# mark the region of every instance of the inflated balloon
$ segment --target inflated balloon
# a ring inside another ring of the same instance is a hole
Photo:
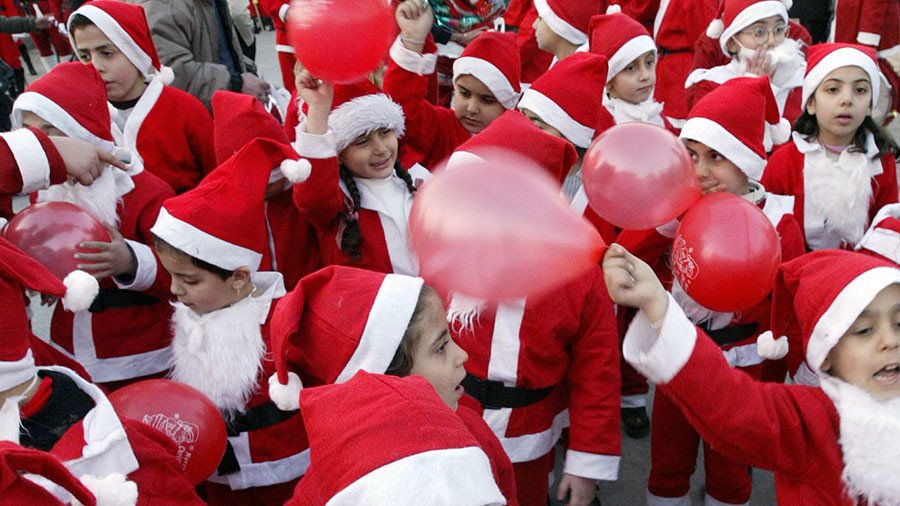
[[[178,447],[176,457],[188,478],[195,484],[205,481],[216,469],[226,449],[227,435],[224,419],[214,404],[200,391],[183,383],[164,379],[152,379],[134,383],[116,391],[108,397],[119,416],[142,422],[170,437]]]
[[[494,301],[540,294],[568,281],[596,265],[604,248],[603,240],[584,218],[574,213],[559,192],[559,184],[531,161],[508,153],[496,153],[483,160],[473,160],[452,169],[440,171],[417,194],[410,214],[409,227],[412,246],[419,259],[421,276],[440,289]]]
[[[348,84],[365,79],[384,60],[396,34],[395,29],[396,24],[389,3],[384,0],[293,0],[287,16],[287,26],[289,39],[298,60],[315,76],[328,82]]]
[[[103,224],[88,212],[73,204],[66,202],[42,202],[30,206],[22,210],[11,219],[5,230],[5,237],[27,254],[39,262],[60,280],[76,269],[79,262],[73,257],[76,252],[83,251],[79,244],[86,241],[111,242],[111,237]]]
[[[758,207],[739,197],[725,192],[716,192],[702,198],[687,211],[676,232],[671,253],[674,275],[689,296],[704,307],[721,312],[730,312],[748,308],[758,303],[771,292],[778,267],[781,262],[781,247],[777,232],[767,217]]]
[[[582,175],[584,186],[590,205],[600,217],[621,228],[635,230],[652,229],[676,218],[698,199],[701,193],[689,153],[681,141],[665,129],[648,123],[634,122],[616,125],[601,134],[588,149],[583,160]]]

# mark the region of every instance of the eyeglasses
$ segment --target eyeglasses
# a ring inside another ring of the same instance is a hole
[[[766,43],[768,40],[770,32],[775,41],[781,41],[785,39],[788,27],[784,24],[778,24],[771,28],[768,28],[764,26],[758,26],[738,32],[740,34],[751,35],[755,42],[762,44]]]

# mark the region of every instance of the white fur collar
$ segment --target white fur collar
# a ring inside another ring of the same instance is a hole
[[[133,179],[126,173],[112,167],[106,167],[101,176],[90,185],[86,186],[76,182],[66,182],[51,186],[47,189],[38,191],[37,202],[56,201],[69,202],[89,212],[106,225],[118,228],[119,220],[117,206],[122,201],[122,197],[134,189]]]
[[[613,117],[617,124],[636,121],[654,124],[660,126],[665,125],[661,115],[663,108],[663,104],[655,101],[652,95],[646,100],[638,104],[632,104],[620,99],[611,97],[605,89],[603,95],[603,104]]]
[[[844,466],[842,478],[850,497],[867,500],[869,504],[881,506],[900,506],[900,398],[880,402],[861,389],[833,377],[821,377],[821,387],[835,405],[840,417],[840,444]]]
[[[810,141],[806,140],[805,136],[796,132],[792,132],[792,138],[798,150],[805,155],[817,151],[825,152],[824,147],[816,140]],[[867,132],[866,147],[866,157],[873,161],[878,155],[878,148],[873,135]],[[873,177],[881,174],[883,170],[880,163],[876,166],[871,166],[870,169]]]

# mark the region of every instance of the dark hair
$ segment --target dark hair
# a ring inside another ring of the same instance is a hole
[[[437,292],[428,285],[423,285],[422,289],[419,295],[415,309],[403,337],[391,362],[384,374],[389,375],[403,377],[409,375],[413,366],[413,357],[422,333],[420,326],[423,320],[429,297],[433,296],[437,296]]]
[[[192,256],[181,250],[173,246],[164,240],[154,235],[154,244],[155,248],[158,252],[162,250],[167,251],[176,255],[181,255],[190,259],[192,265],[201,269],[212,273],[219,277],[224,281],[231,277],[234,272],[222,268]]]
[[[347,188],[350,196],[348,204],[349,212],[340,212],[336,218],[343,222],[344,228],[341,236],[340,249],[354,260],[359,261],[361,257],[362,236],[359,228],[358,215],[361,199],[357,185],[349,168],[340,163],[340,178]],[[394,167],[396,175],[405,182],[410,194],[415,194],[416,188],[408,171],[402,167],[398,158]]]
[[[82,14],[76,14],[71,16],[68,22],[68,29],[70,33],[74,33],[75,29],[84,28],[90,26],[96,26],[94,22],[87,17]]]
[[[876,123],[870,115],[866,117],[861,125],[854,134],[853,143],[849,149],[854,152],[866,153],[867,133],[872,133],[876,145],[878,149],[878,156],[882,156],[889,153],[896,159],[900,153],[900,148],[885,130]],[[804,110],[794,123],[794,130],[805,137],[807,141],[812,141],[818,136],[819,128],[816,116],[811,114]]]

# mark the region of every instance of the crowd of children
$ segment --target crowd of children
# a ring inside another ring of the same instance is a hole
[[[278,49],[284,82],[296,90],[296,102],[282,123],[251,96],[219,90],[212,98],[212,116],[196,98],[170,86],[171,70],[160,64],[143,7],[116,0],[91,0],[69,14],[65,25],[77,61],[62,63],[27,87],[12,106],[13,132],[0,135],[0,198],[29,193],[33,202],[65,201],[86,209],[108,229],[111,240],[82,242],[76,270],[61,281],[0,237],[0,440],[0,456],[0,497],[101,504],[328,505],[390,504],[547,505],[552,497],[570,506],[598,504],[597,482],[620,477],[621,435],[652,437],[645,500],[649,505],[690,505],[690,479],[703,445],[706,505],[747,505],[751,496],[751,466],[773,471],[779,504],[900,505],[900,214],[896,163],[900,150],[876,114],[881,98],[894,94],[883,59],[900,46],[900,29],[862,20],[854,34],[846,0],[841,0],[833,42],[813,46],[780,0],[638,1],[537,0],[512,4],[510,14],[533,22],[517,34],[479,29],[453,63],[451,103],[438,103],[430,89],[438,64],[434,7],[429,1],[405,0],[394,5],[398,36],[386,57],[384,77],[350,84],[327,83],[295,63],[287,46]],[[418,191],[437,170],[490,159],[494,147],[516,151],[550,174],[575,213],[586,217],[610,245],[600,265],[542,295],[493,302],[433,289],[410,246],[408,219]],[[641,121],[669,131],[685,143],[702,193],[729,192],[758,207],[778,234],[782,262],[771,294],[751,308],[717,312],[696,302],[673,276],[678,219],[650,230],[621,230],[592,212],[582,182],[582,162],[593,140],[615,124]],[[106,394],[144,379],[162,376],[197,388],[218,408],[228,427],[226,450],[215,472],[193,487],[176,460],[173,442],[144,424],[117,416]],[[27,290],[55,305],[50,335],[41,340],[30,331]],[[282,30],[289,2],[266,1]],[[647,380],[658,386],[648,419]]]

